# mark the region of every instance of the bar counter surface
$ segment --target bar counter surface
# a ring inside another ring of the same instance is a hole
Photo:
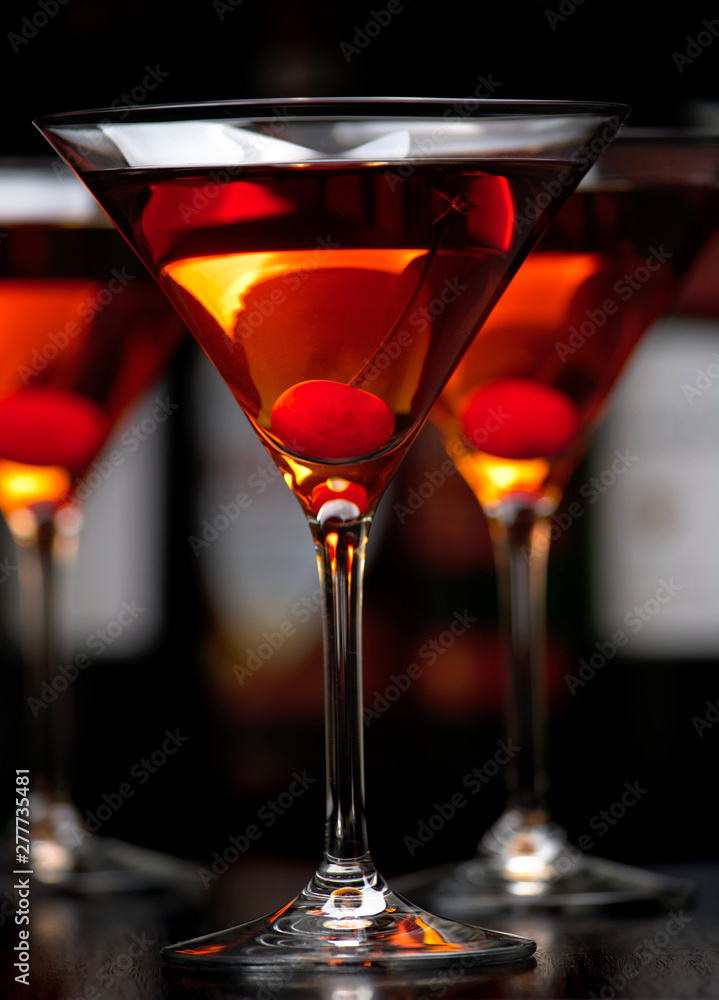
[[[332,1000],[448,1000],[454,998],[581,998],[658,1000],[719,998],[719,865],[679,865],[665,870],[698,883],[695,900],[688,909],[647,915],[612,913],[563,914],[488,914],[477,923],[533,938],[537,944],[536,955],[519,965],[493,967],[483,972],[464,962],[402,978],[386,972],[322,973],[307,977],[293,976],[278,966],[277,976],[254,980],[199,978],[165,968],[158,953],[167,944],[238,923],[283,905],[312,874],[312,866],[270,859],[235,864],[210,891],[189,882],[181,892],[174,888],[79,895],[52,895],[31,884],[28,905],[16,910],[21,895],[7,879],[0,909],[0,997],[34,1000],[227,1000],[279,1000],[304,996]],[[21,950],[29,945],[29,972],[22,976]],[[29,921],[17,924],[15,915],[26,912]],[[20,931],[28,928],[30,937],[21,940]]]

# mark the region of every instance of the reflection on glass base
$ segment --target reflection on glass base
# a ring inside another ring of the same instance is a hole
[[[670,910],[688,905],[696,888],[692,882],[586,855],[568,843],[560,856],[568,862],[549,880],[526,875],[519,878],[509,877],[497,857],[479,858],[456,865],[446,865],[404,877],[396,883],[420,902],[451,918],[469,919],[490,911],[540,909],[564,910],[621,909],[644,911]]]
[[[521,961],[534,953],[536,945],[529,939],[458,923],[428,913],[392,892],[376,873],[361,886],[345,886],[330,891],[315,878],[294,901],[274,913],[233,928],[163,949],[162,957],[169,965],[201,973],[239,972],[277,975],[278,964],[295,974],[304,971],[368,968],[392,969],[410,962],[425,968],[461,962],[462,969],[478,969],[484,966]]]
[[[48,891],[82,894],[135,891],[165,887],[193,890],[199,885],[196,868],[179,859],[94,833],[86,827],[77,808],[63,797],[49,798],[34,792],[30,799],[32,820],[29,865],[35,885]]]

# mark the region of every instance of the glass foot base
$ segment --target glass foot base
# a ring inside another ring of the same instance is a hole
[[[200,884],[195,866],[159,852],[93,833],[87,829],[77,808],[64,797],[53,798],[35,793],[31,798],[30,856],[26,868],[32,873],[34,885],[41,891],[85,895],[101,893],[129,892],[167,887],[190,893],[199,891]],[[9,852],[12,841],[11,831],[6,831],[6,839],[1,854],[7,854],[7,864],[13,864]]]
[[[696,887],[692,882],[586,855],[567,844],[555,865],[555,876],[549,879],[509,878],[497,858],[479,858],[457,865],[447,865],[404,877],[396,883],[420,902],[450,917],[470,919],[480,913],[499,910],[551,909],[555,910],[624,909],[636,911],[669,910],[688,906]],[[562,873],[561,859],[567,859],[567,866]]]
[[[239,972],[276,975],[280,965],[293,975],[302,970],[375,968],[395,969],[410,962],[424,968],[461,962],[465,969],[520,961],[532,955],[536,947],[534,941],[513,935],[487,930],[435,916],[408,902],[388,888],[382,880],[376,877],[360,887],[342,887],[328,892],[314,880],[293,902],[274,913],[233,928],[165,948],[161,956],[168,965],[203,973]]]

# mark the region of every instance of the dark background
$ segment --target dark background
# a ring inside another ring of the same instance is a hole
[[[375,37],[367,38],[386,17],[386,3],[214,2],[152,3],[147,0],[44,0],[44,8],[34,0],[5,7],[0,41],[3,105],[2,156],[46,155],[47,145],[30,123],[34,115],[132,102],[152,103],[325,94],[472,97],[491,82],[494,97],[618,101],[634,106],[632,124],[665,125],[702,121],[719,99],[719,37],[686,62],[678,59],[711,21],[719,34],[719,17],[711,4],[674,4],[669,14],[653,5],[600,2],[427,3],[405,0]],[[190,498],[199,461],[191,421],[184,409],[171,428],[166,556],[166,627],[160,640],[140,657],[84,676],[78,684],[76,796],[82,809],[93,809],[126,778],[130,764],[155,747],[158,733],[178,728],[192,737],[186,749],[107,823],[104,832],[193,858],[205,858],[253,821],[264,802],[287,787],[293,770],[322,775],[320,650],[301,669],[302,700],[256,704],[226,701],[208,666],[208,635],[216,626],[187,539],[192,521]],[[367,611],[372,668],[369,695],[412,659],[415,632],[467,605],[482,620],[487,681],[477,680],[443,703],[422,687],[371,727],[367,751],[371,840],[382,867],[399,871],[471,852],[480,832],[502,807],[501,781],[488,786],[466,809],[466,819],[435,838],[420,858],[410,859],[401,839],[432,812],[435,798],[455,790],[471,764],[489,759],[503,733],[499,691],[494,578],[485,538],[459,485],[455,491],[454,544],[457,550],[477,546],[475,559],[428,558],[417,529],[385,533],[381,552],[369,573]],[[643,863],[714,857],[717,849],[710,821],[718,734],[712,729],[700,741],[687,720],[719,693],[715,662],[622,663],[619,659],[574,700],[557,683],[551,732],[553,799],[558,817],[575,837],[585,833],[591,817],[617,799],[625,781],[645,780],[653,792],[631,818],[602,839],[603,855]],[[588,616],[586,549],[580,524],[552,558],[549,601],[550,630],[561,667],[592,650],[595,637]],[[263,852],[314,858],[320,853],[323,808],[320,780],[283,823],[278,822],[257,847]],[[16,768],[19,721],[19,656],[8,641],[5,757]],[[171,372],[173,392],[186,395],[195,354],[189,348]],[[402,469],[400,489],[422,479],[422,457]],[[142,86],[150,71],[161,78],[154,89]],[[440,551],[448,540],[435,537],[426,542]],[[260,769],[265,784],[250,779]]]
[[[148,67],[159,68],[164,79],[139,103],[159,103],[300,95],[347,94],[472,97],[482,79],[496,83],[494,97],[620,101],[634,106],[634,124],[670,123],[684,113],[684,102],[717,98],[717,50],[715,41],[686,63],[676,59],[704,28],[703,21],[717,21],[712,4],[688,3],[673,5],[670,16],[644,5],[565,0],[464,5],[457,0],[431,5],[420,0],[396,0],[391,18],[384,3],[278,2],[204,0],[183,5],[137,1],[45,0],[45,11],[58,11],[43,24],[42,6],[31,2],[8,4],[3,14],[4,152],[43,152],[42,140],[31,132],[29,119],[40,113],[109,106],[142,84]],[[377,33],[377,23],[389,20]]]

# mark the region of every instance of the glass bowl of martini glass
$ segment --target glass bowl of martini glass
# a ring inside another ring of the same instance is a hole
[[[139,268],[85,188],[59,160],[0,161],[0,314],[0,510],[15,543],[20,601],[20,642],[26,670],[20,737],[29,767],[17,777],[26,792],[19,802],[16,867],[26,863],[37,883],[77,892],[128,889],[160,878],[160,856],[90,832],[73,797],[74,680],[91,662],[86,650],[71,650],[71,664],[62,671],[64,650],[60,637],[67,629],[66,575],[75,563],[83,514],[78,494],[90,467],[122,417],[160,377],[171,356],[187,334],[183,323]]]
[[[616,132],[628,109],[614,105],[478,101],[469,112],[446,100],[331,98],[196,105],[78,113],[41,118],[36,124],[83,180],[174,302],[263,442],[303,509],[313,538],[324,601],[327,814],[324,855],[310,883],[286,907],[247,924],[163,949],[164,961],[186,969],[262,973],[284,963],[299,969],[445,964],[463,957],[485,964],[518,960],[532,954],[534,942],[433,916],[394,893],[373,865],[365,826],[361,684],[362,576],[369,530],[378,501],[461,355],[552,215]],[[302,263],[321,246],[313,269]]]
[[[488,518],[499,583],[500,613],[506,652],[506,727],[518,751],[507,768],[509,797],[504,812],[483,836],[476,858],[408,876],[400,885],[443,912],[466,917],[493,908],[633,906],[677,907],[686,903],[693,887],[688,883],[592,856],[589,836],[574,845],[549,813],[546,749],[547,722],[544,657],[545,588],[550,541],[558,529],[584,512],[570,508],[553,519],[568,480],[584,454],[611,389],[641,334],[672,305],[683,277],[719,223],[719,139],[699,133],[626,130],[616,139],[561,209],[453,373],[431,414],[448,452]]]

